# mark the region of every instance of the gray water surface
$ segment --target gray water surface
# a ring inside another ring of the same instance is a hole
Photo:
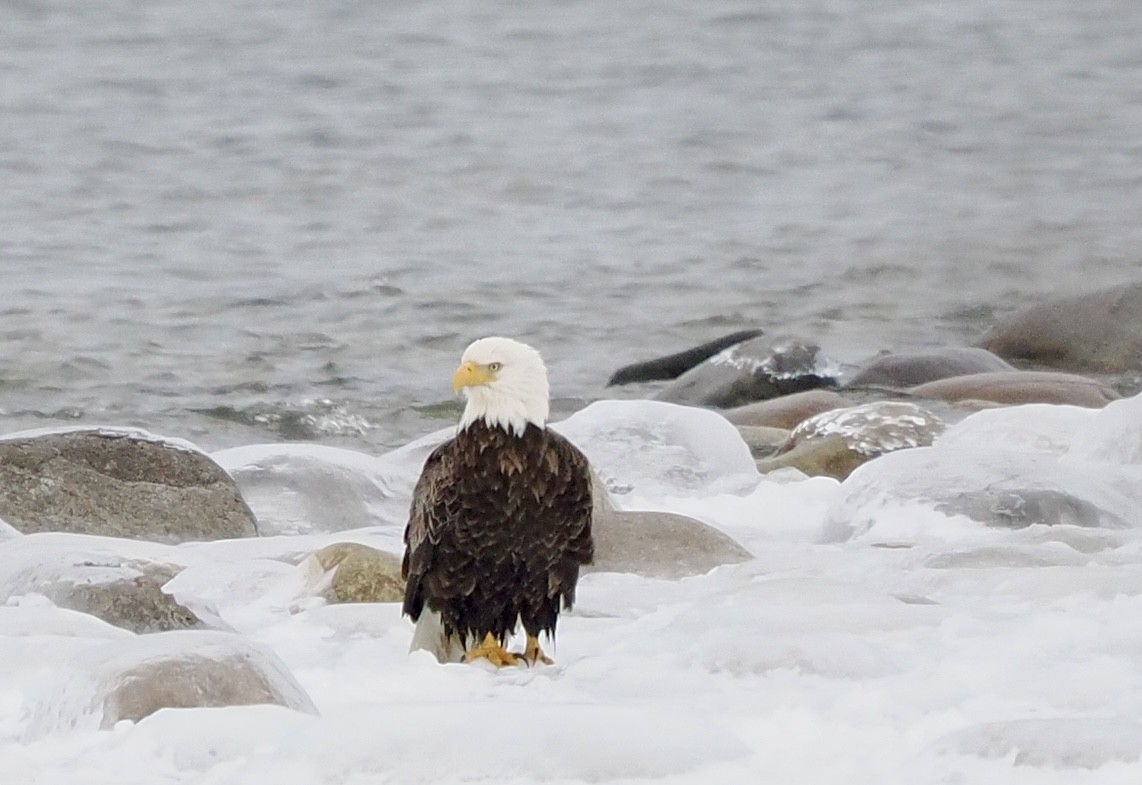
[[[448,381],[464,344],[492,332],[518,336],[542,349],[564,407],[598,396],[615,367],[751,326],[818,341],[840,362],[854,362],[880,349],[965,344],[1019,305],[1137,277],[1142,254],[1142,5],[1122,0],[1058,0],[687,2],[364,2],[112,0],[0,2],[0,338],[0,405],[6,430],[65,422],[132,423],[215,447],[285,438],[320,439],[371,449],[398,444],[455,417]]]

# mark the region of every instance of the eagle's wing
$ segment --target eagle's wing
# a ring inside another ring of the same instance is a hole
[[[406,582],[403,611],[416,621],[425,603],[420,582],[432,563],[434,547],[440,542],[441,532],[447,520],[447,511],[456,507],[456,485],[451,481],[450,452],[454,443],[450,441],[439,446],[428,456],[413,492],[409,518],[404,533],[405,550],[402,561],[402,576]]]
[[[586,456],[568,440],[557,433],[549,431],[551,442],[550,454],[555,468],[554,492],[545,501],[552,522],[557,522],[557,539],[552,545],[559,552],[549,573],[549,596],[562,595],[567,608],[572,604],[580,567],[593,561],[594,547],[592,532],[592,488],[590,467]]]

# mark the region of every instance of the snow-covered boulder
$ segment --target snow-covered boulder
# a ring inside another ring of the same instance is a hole
[[[632,492],[642,494],[687,492],[703,493],[755,484],[759,476],[749,448],[735,427],[719,414],[703,409],[656,401],[627,401],[607,400],[593,403],[564,420],[550,426],[569,439],[584,452],[612,495],[619,497]]]
[[[109,728],[121,720],[137,721],[161,709],[274,704],[316,715],[314,704],[280,659],[271,651],[236,634],[209,631],[182,631],[114,639],[79,650],[35,684],[27,736],[31,738],[69,729]]]
[[[796,468],[811,476],[829,476],[843,480],[858,466],[883,454],[902,449],[930,445],[945,428],[943,421],[929,411],[912,403],[895,401],[880,401],[821,413],[807,419],[795,428],[777,454],[759,462],[759,468],[766,472],[788,467]]]
[[[256,513],[261,535],[333,532],[383,525],[405,525],[408,509],[407,497],[392,488],[392,477],[401,473],[394,470],[392,462],[351,450],[309,443],[253,445],[214,452],[211,457],[227,470],[237,483],[246,501]]]
[[[0,602],[29,595],[41,595],[60,607],[90,614],[108,623],[139,633],[202,627],[204,623],[196,614],[163,591],[163,586],[178,574],[183,566],[167,558],[175,552],[166,546],[119,539],[55,533],[29,535],[0,543]]]
[[[924,509],[947,516],[963,516],[988,526],[1018,528],[1038,523],[1119,528],[1142,525],[1142,498],[1121,475],[1084,464],[1065,465],[1052,455],[1008,450],[926,447],[892,453],[859,467],[844,483],[825,520],[826,537],[843,540],[902,515],[918,522]]]

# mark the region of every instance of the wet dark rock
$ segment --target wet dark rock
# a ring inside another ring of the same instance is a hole
[[[980,342],[981,346],[1008,360],[1028,362],[1069,371],[1113,374],[1142,370],[1142,282],[1111,287],[1090,293],[1060,299],[1027,308],[993,327]]]
[[[976,347],[953,347],[922,352],[882,354],[865,361],[861,369],[847,382],[846,387],[878,386],[906,388],[945,378],[980,373],[1015,370],[1009,363],[987,350]]]
[[[673,379],[705,360],[731,346],[761,335],[762,331],[757,329],[736,332],[681,352],[662,357],[625,366],[617,370],[608,381],[608,386],[620,385],[636,382]]]
[[[256,520],[230,476],[209,457],[187,444],[160,439],[140,431],[99,429],[49,432],[24,436],[18,434],[0,441],[0,517],[24,533],[55,531],[94,534],[171,543],[256,536]]]
[[[816,388],[834,386],[836,381],[816,345],[796,342],[775,345],[762,338],[756,338],[732,346],[706,360],[680,376],[654,397],[659,400],[696,405],[729,408]]]
[[[1106,384],[1082,376],[1053,372],[1010,371],[973,374],[934,381],[912,388],[908,392],[916,397],[941,399],[947,401],[987,401],[1004,404],[1042,403],[1075,405],[1090,408],[1100,408],[1121,396]]]

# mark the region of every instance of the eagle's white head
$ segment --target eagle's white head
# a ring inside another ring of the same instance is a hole
[[[481,418],[490,426],[498,426],[522,436],[529,422],[543,428],[549,413],[549,389],[546,368],[538,352],[526,344],[505,337],[487,337],[475,341],[466,348],[453,378],[453,390],[465,392],[467,403],[458,427],[462,430]]]

